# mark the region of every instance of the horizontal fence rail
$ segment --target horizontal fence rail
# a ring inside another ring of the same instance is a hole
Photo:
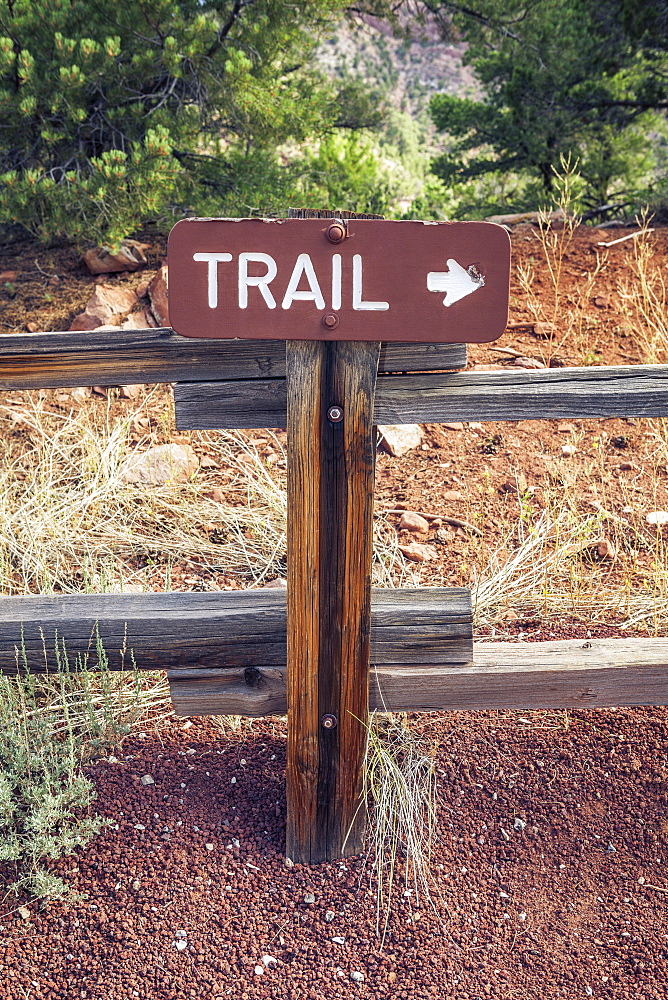
[[[642,366],[568,368],[537,370],[476,371],[405,376],[391,375],[378,379],[375,397],[374,422],[380,424],[568,418],[635,417],[660,417],[668,414],[668,366],[646,365]],[[176,421],[180,429],[285,427],[286,418],[286,383],[281,380],[240,380],[232,382],[179,383],[175,388]]]
[[[242,668],[256,665],[286,667],[286,594],[276,589],[203,593],[181,593],[111,594],[10,597],[0,598],[0,673],[16,674],[24,654],[31,672],[57,671],[56,643],[62,660],[63,642],[72,668],[78,656],[92,669],[96,669],[98,636],[112,670],[133,669],[133,657],[139,670],[174,668]],[[375,663],[401,662],[470,663],[472,658],[472,617],[470,592],[464,589],[372,590],[371,650]]]
[[[199,340],[179,336],[169,328],[160,329],[45,333],[0,335],[0,389],[25,389],[203,380],[270,379],[285,379],[285,345],[284,341],[224,340]],[[381,345],[379,373],[422,371],[463,368],[466,364],[467,356],[466,344],[447,344],[394,343]]]
[[[607,639],[603,640],[560,640],[533,643],[525,642],[474,643],[472,665],[433,664],[373,664],[370,673],[370,708],[378,710],[415,711],[594,708],[668,704],[668,639]],[[168,675],[176,715],[241,714],[245,715],[286,714],[286,678],[280,669],[269,667],[245,671],[170,671]]]

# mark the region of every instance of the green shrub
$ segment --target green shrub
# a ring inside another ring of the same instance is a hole
[[[86,845],[109,822],[90,812],[95,796],[93,784],[83,773],[82,764],[98,751],[116,741],[129,730],[128,722],[120,718],[114,688],[121,684],[128,686],[124,675],[112,675],[99,635],[94,649],[94,673],[79,662],[71,670],[64,642],[54,637],[58,673],[44,676],[30,672],[24,644],[17,652],[18,677],[0,676],[0,863],[13,864],[16,876],[9,889],[47,899],[71,897],[68,885],[48,870],[45,859],[56,859]],[[127,715],[127,698],[122,712],[132,721],[133,712]],[[140,684],[135,671],[135,685]]]

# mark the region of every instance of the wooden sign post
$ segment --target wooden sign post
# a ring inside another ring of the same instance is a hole
[[[287,752],[287,855],[295,860],[312,863],[362,852],[365,815],[361,805],[363,763],[369,712],[369,661],[375,436],[373,406],[380,343],[292,341],[287,343],[288,468],[287,681],[289,713]]]
[[[288,708],[287,775],[287,854],[295,861],[313,863],[362,852],[365,824],[362,802],[363,766],[368,725],[375,434],[372,418],[381,340],[451,341],[492,340],[504,330],[507,318],[509,274],[509,239],[500,227],[478,224],[389,223],[370,219],[339,219],[317,211],[312,217],[271,222],[260,220],[185,220],[170,235],[170,318],[177,332],[187,336],[285,338],[288,446],[287,696]]]

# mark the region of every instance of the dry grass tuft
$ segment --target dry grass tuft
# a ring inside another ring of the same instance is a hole
[[[433,907],[430,861],[437,826],[437,790],[434,769],[433,753],[416,734],[409,729],[401,716],[389,713],[374,713],[369,723],[365,764],[366,791],[370,802],[369,831],[371,862],[371,878],[376,890],[376,930],[383,942],[387,933],[391,897],[399,865],[404,864],[404,894],[412,896],[413,910],[420,908],[420,899]]]

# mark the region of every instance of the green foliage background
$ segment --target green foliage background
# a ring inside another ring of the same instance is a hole
[[[632,0],[535,0],[519,6],[514,0],[403,0],[362,0],[351,12],[345,0],[114,0],[0,0],[0,223],[21,224],[39,238],[113,244],[149,220],[165,230],[185,214],[238,215],[283,213],[289,204],[338,207],[412,218],[480,217],[493,212],[536,208],[551,198],[554,174],[563,156],[578,164],[579,207],[587,211],[610,201],[629,214],[641,203],[665,200],[668,88],[668,5],[665,0],[646,0],[640,11]],[[407,96],[401,85],[421,45],[433,54],[439,46],[460,46],[474,82],[465,93],[448,79],[423,82],[419,72],[412,76]]]

